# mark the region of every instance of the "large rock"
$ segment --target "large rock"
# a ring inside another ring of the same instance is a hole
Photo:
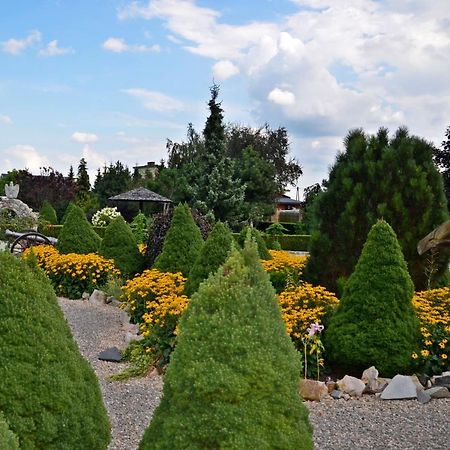
[[[425,404],[431,401],[431,395],[425,391],[423,390],[421,390],[417,392],[417,401],[422,404]]]
[[[351,376],[345,375],[342,379],[337,381],[338,388],[344,393],[346,393],[354,397],[360,397],[362,394],[366,386],[364,382],[357,378]]]
[[[450,375],[442,375],[440,376],[435,376],[434,383],[435,386],[442,386],[448,388],[446,389],[450,389]]]
[[[362,381],[367,385],[371,383],[373,383],[377,380],[379,373],[377,369],[373,366],[371,366],[371,367],[365,370],[362,375],[361,380]]]
[[[417,398],[417,389],[415,384],[410,376],[396,375],[389,384],[384,390],[381,394],[380,398],[383,400],[392,400],[409,399],[413,399]]]
[[[320,401],[328,395],[328,389],[324,382],[306,379],[301,379],[299,386],[299,391],[304,400]]]
[[[450,398],[450,394],[449,390],[445,387],[441,386],[435,386],[431,388],[424,391],[426,393],[432,398]]]
[[[121,355],[119,349],[116,347],[112,347],[103,351],[98,355],[98,359],[103,361],[114,362],[121,362]]]
[[[90,294],[89,301],[90,303],[96,306],[102,306],[106,304],[106,301],[107,297],[106,293],[100,290],[95,289],[91,295]]]
[[[416,391],[418,392],[424,390],[424,387],[417,376],[415,375],[413,375],[410,377],[413,382],[414,383],[416,387]]]

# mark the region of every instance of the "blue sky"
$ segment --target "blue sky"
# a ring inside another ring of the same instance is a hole
[[[65,173],[84,156],[92,173],[103,164],[120,160],[130,166],[164,158],[166,138],[182,140],[188,122],[193,122],[198,131],[202,130],[207,113],[206,104],[213,78],[219,83],[226,120],[256,127],[267,122],[273,127],[286,126],[290,134],[292,153],[303,166],[304,175],[299,181],[300,189],[324,178],[348,130],[359,126],[373,133],[381,125],[392,130],[406,124],[413,133],[440,144],[450,120],[450,9],[448,0],[244,0],[213,1],[193,0],[77,0],[2,0],[0,18],[0,172],[25,167],[38,174],[40,166],[51,166]]]

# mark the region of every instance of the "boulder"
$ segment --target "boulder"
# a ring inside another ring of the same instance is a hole
[[[417,389],[415,384],[410,376],[396,375],[389,384],[382,392],[380,398],[383,400],[391,400],[410,399],[417,398]]]
[[[343,394],[342,391],[338,390],[333,390],[330,395],[333,399],[338,400],[341,398],[343,398]]]
[[[103,291],[95,289],[89,298],[89,302],[93,305],[98,306],[102,306],[106,304],[106,300],[107,296]]]
[[[417,392],[417,399],[419,403],[424,404],[425,404],[432,400],[430,399],[432,398],[430,394],[423,390],[421,390]]]
[[[442,375],[440,376],[435,376],[434,383],[435,386],[442,386],[448,388],[446,389],[450,389],[450,375]]]
[[[377,379],[379,374],[378,370],[373,366],[371,366],[371,367],[365,370],[362,375],[361,380],[362,381],[367,385],[371,384],[369,383],[374,383]]]
[[[112,347],[103,351],[98,355],[98,359],[103,361],[114,362],[121,362],[121,355],[119,349],[116,347]]]
[[[342,392],[354,397],[360,397],[362,394],[366,386],[364,382],[357,378],[351,376],[345,375],[343,379],[337,381],[337,386]]]
[[[450,398],[450,392],[446,387],[440,386],[435,386],[431,388],[424,391],[426,394],[430,395],[431,398]]]
[[[299,391],[304,400],[320,401],[328,395],[328,389],[324,382],[306,379],[301,379],[299,386]]]
[[[417,376],[412,374],[411,379],[415,385],[416,386],[416,390],[417,392],[425,390],[424,389],[424,387]]]

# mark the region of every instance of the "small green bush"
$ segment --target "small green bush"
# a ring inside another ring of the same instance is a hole
[[[208,278],[211,273],[215,273],[218,269],[225,261],[231,249],[233,239],[229,228],[221,222],[217,222],[204,244],[191,270],[185,286],[185,293],[189,296],[196,292],[201,282]]]
[[[85,215],[82,209],[73,204],[65,220],[64,225],[59,235],[57,247],[60,253],[72,253],[85,254],[97,252],[101,243],[101,239],[87,220]]]
[[[9,428],[8,424],[0,412],[0,450],[19,450],[19,442],[17,437]]]
[[[72,210],[73,208],[77,206],[74,202],[70,202],[67,207],[60,222],[63,225],[65,222],[69,214]]]
[[[187,277],[198,255],[203,244],[201,233],[193,218],[189,208],[186,204],[179,204],[175,209],[170,227],[166,235],[162,251],[156,259],[153,267],[164,272],[181,272],[183,276]]]
[[[131,226],[132,231],[138,244],[141,244],[147,241],[149,233],[148,230],[149,230],[150,220],[146,215],[141,212],[139,212],[133,219]]]
[[[50,224],[55,225],[58,223],[56,210],[53,207],[49,202],[45,200],[43,203],[39,212],[39,219],[45,221]]]
[[[265,259],[266,260],[271,259],[271,255],[268,251],[266,243],[262,234],[255,228],[251,226],[246,226],[240,231],[238,238],[238,242],[242,248],[247,238],[250,229],[250,234],[253,239],[255,239],[258,248],[258,252],[261,259]]]
[[[105,234],[100,246],[100,254],[107,259],[113,259],[118,269],[126,276],[133,275],[142,269],[143,258],[138,249],[136,241],[130,227],[125,221],[121,215],[115,219],[106,227]]]
[[[222,268],[201,285],[181,318],[177,344],[166,373],[162,399],[140,444],[139,450],[156,449],[286,449],[299,450],[313,448],[307,408],[303,404],[298,392],[298,386],[301,367],[300,359],[287,333],[274,292],[267,275],[260,265],[255,244],[247,244],[242,253],[234,250]]]
[[[7,253],[0,253],[0,348],[2,352],[0,368],[0,408],[13,431],[19,439],[21,450],[49,449],[54,450],[107,449],[110,438],[110,427],[97,379],[89,363],[80,354],[69,327],[58,304],[50,282],[40,269],[32,269],[22,261]]]
[[[373,365],[385,376],[392,376],[409,370],[411,366],[411,354],[417,349],[419,336],[419,323],[412,304],[413,286],[401,249],[394,231],[385,221],[380,220],[371,228],[355,270],[346,283],[343,296],[337,310],[325,332],[325,345],[330,360],[343,368],[359,374],[363,370]]]

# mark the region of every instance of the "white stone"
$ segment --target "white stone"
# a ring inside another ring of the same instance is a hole
[[[378,378],[379,373],[377,369],[373,366],[371,366],[371,367],[365,370],[362,375],[361,379],[366,385],[374,381]]]
[[[364,382],[357,378],[351,376],[345,375],[342,379],[337,381],[338,388],[343,392],[349,394],[350,396],[357,397],[361,396],[366,386]]]
[[[106,304],[106,295],[103,291],[95,289],[91,295],[90,294],[89,301],[90,303],[96,306],[102,306]]]
[[[417,398],[417,390],[416,386],[410,376],[396,375],[389,384],[384,390],[381,395],[382,400],[414,399]]]

